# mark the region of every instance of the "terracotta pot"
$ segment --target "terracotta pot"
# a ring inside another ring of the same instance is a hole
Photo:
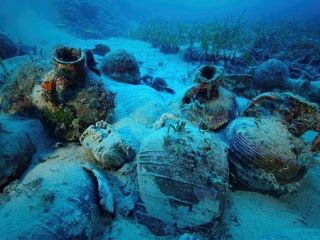
[[[85,81],[87,73],[86,68],[85,53],[80,49],[71,48],[67,47],[64,47],[60,48],[56,48],[53,52],[54,71],[55,71],[57,75],[65,76],[68,80],[70,85],[75,86],[83,85]]]

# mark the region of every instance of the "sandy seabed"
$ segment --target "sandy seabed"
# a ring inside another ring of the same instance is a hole
[[[307,240],[320,239],[320,168],[318,167],[309,171],[302,185],[296,193],[278,198],[249,191],[230,191],[227,208],[225,213],[224,222],[227,239],[242,240],[256,239],[289,240]],[[124,49],[135,56],[140,63],[141,75],[148,74],[165,79],[170,87],[175,90],[176,95],[159,92],[147,86],[141,85],[133,85],[116,82],[106,76],[102,76],[102,80],[105,86],[116,93],[115,121],[114,126],[119,128],[124,127],[129,128],[139,144],[150,131],[154,123],[162,114],[170,111],[176,96],[180,95],[193,84],[192,72],[198,65],[184,62],[180,55],[164,55],[158,49],[152,48],[149,44],[139,41],[134,41],[118,38],[111,38],[107,40],[90,40],[84,41],[75,39],[66,44],[81,48],[92,48],[98,43],[105,43],[113,50]],[[56,150],[52,146],[56,143],[47,134],[38,120],[20,118],[1,114],[0,119],[7,122],[9,128],[18,128],[29,133],[37,149],[32,161],[25,175],[40,164],[43,160],[50,161],[57,160],[79,163],[85,160],[85,155],[81,147],[76,144],[70,144]],[[111,231],[105,232],[105,239],[127,239],[174,239],[170,237],[156,237],[145,227],[125,218],[120,218],[113,221]],[[20,231],[20,226],[0,220],[0,229],[10,227],[12,231]],[[20,57],[4,61],[12,69],[25,57]],[[238,108],[245,104],[245,99],[237,98]],[[45,52],[49,52],[52,46],[44,45]],[[32,220],[32,216],[25,215],[26,223]],[[103,59],[99,56],[95,56],[98,63]],[[21,200],[20,204],[24,204]]]

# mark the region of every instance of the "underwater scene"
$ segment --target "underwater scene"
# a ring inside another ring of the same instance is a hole
[[[0,240],[7,240],[261,240],[320,240],[320,0],[47,0],[0,0]]]

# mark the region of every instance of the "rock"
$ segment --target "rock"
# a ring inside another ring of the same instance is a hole
[[[269,59],[269,60],[263,63],[256,68],[255,73],[253,80],[253,86],[264,91],[268,91],[276,89],[280,89],[284,87],[289,76],[289,72],[288,68],[284,63],[279,60],[275,59]]]
[[[320,104],[320,81],[312,81],[311,83],[310,81],[310,85],[309,89],[308,89],[306,94],[311,101],[317,103],[319,106]]]
[[[33,155],[35,151],[35,147],[31,140],[29,135],[25,132],[21,132],[12,128],[8,129],[5,124],[5,121],[1,121],[0,124],[0,190],[7,184],[11,181],[19,177],[27,168],[31,161]]]
[[[153,80],[153,76],[149,74],[145,74],[147,75],[143,75],[141,78],[141,82],[146,85],[150,86],[151,85]]]
[[[66,28],[72,33],[78,37],[85,39],[104,39],[107,37],[119,35],[128,29],[128,21],[119,5],[117,1],[113,0],[97,0],[89,2],[86,0],[53,0],[53,4],[57,9],[57,18],[62,22],[61,27]]]
[[[8,79],[0,91],[0,103],[1,109],[5,112],[18,115],[35,117],[36,115],[35,109],[30,98],[33,88],[38,80],[44,77],[46,72],[50,69],[48,62],[37,58],[30,60],[28,55],[28,58],[23,58],[21,63],[17,64],[16,68],[11,71],[8,75]]]
[[[199,48],[191,47],[189,47],[184,50],[183,57],[186,62],[191,62],[202,61],[206,60],[206,56],[204,52]]]
[[[175,91],[172,89],[168,87],[167,83],[163,78],[157,77],[153,78],[153,76],[149,75],[143,75],[145,76],[141,77],[141,81],[145,84],[153,88],[158,91],[165,92],[172,94],[175,94]]]
[[[114,101],[114,94],[106,90],[100,81],[99,76],[90,71],[88,71],[84,60],[84,54],[81,50],[70,48],[62,48],[55,51],[54,58],[55,65],[53,70],[48,73],[43,79],[41,83],[37,83],[33,89],[31,96],[32,102],[39,113],[39,115],[50,134],[63,141],[77,141],[85,129],[92,124],[100,120],[106,120],[110,121],[113,115]]]
[[[165,235],[174,233],[178,231],[204,232],[212,230],[217,224],[224,211],[224,207],[228,185],[228,173],[227,152],[226,147],[217,136],[207,132],[200,132],[199,129],[192,126],[180,119],[174,122],[167,122],[167,125],[147,136],[143,142],[138,156],[137,177],[139,198],[136,208],[136,214],[138,221],[146,226],[156,235]]]
[[[88,129],[87,128],[80,138],[80,142],[85,149],[92,153],[98,163],[104,168],[108,170],[116,170],[123,166],[126,163],[132,161],[136,154],[135,150],[130,143],[129,137],[125,135],[125,137],[115,130],[111,125],[104,122],[99,122],[95,125],[91,125]]]
[[[178,44],[178,43],[171,44],[165,43],[161,43],[159,47],[160,47],[160,51],[165,54],[176,54],[178,53],[180,48]]]
[[[123,50],[119,50],[117,51],[111,52],[106,55],[103,60],[101,68],[103,73],[107,75],[115,80],[131,84],[138,84],[140,81],[140,70],[137,61],[134,56],[127,52]]]
[[[167,82],[163,79],[159,77],[155,77],[157,78],[154,78],[152,83],[151,86],[153,88],[158,91],[165,92],[172,94],[175,94],[175,91],[172,89],[168,87]]]
[[[312,147],[313,145],[312,150],[314,152],[319,152],[320,150],[320,132],[317,137],[316,136],[312,143]]]
[[[17,49],[18,51],[16,44],[5,35],[4,33],[0,32],[0,47],[1,45],[0,52],[0,59],[5,59],[13,57],[17,54]]]
[[[97,44],[93,50],[92,48],[92,51],[93,53],[98,55],[103,56],[111,51],[110,47],[106,46],[108,45],[102,44]]]
[[[12,189],[7,194],[0,197],[1,202],[0,215],[0,228],[4,239],[91,239],[99,233],[99,225],[103,220],[104,224],[112,222],[111,217],[105,215],[100,205],[99,190],[96,184],[96,180],[82,168],[80,162],[63,159],[64,160],[49,160],[44,163],[39,164],[26,175],[22,182]]]
[[[229,125],[226,131],[226,136],[230,146],[230,152],[229,157],[231,171],[235,177],[235,181],[252,190],[277,196],[295,191],[300,185],[303,178],[314,162],[313,154],[311,152],[311,146],[306,144],[300,139],[293,136],[279,118],[274,116],[256,118],[250,117],[238,118]]]
[[[93,54],[91,50],[87,50],[85,51],[86,57],[86,63],[88,68],[99,76],[101,76],[101,74],[97,67],[97,65]]]

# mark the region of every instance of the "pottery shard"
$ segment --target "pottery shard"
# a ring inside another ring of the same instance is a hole
[[[96,124],[97,125],[92,125],[88,128],[85,131],[80,138],[80,142],[85,149],[92,153],[98,163],[100,163],[103,168],[110,170],[115,170],[120,168],[126,163],[131,161],[135,157],[136,151],[132,146],[128,137],[115,130],[111,125],[105,122],[101,121]]]
[[[176,231],[206,231],[211,229],[217,225],[219,219],[223,214],[227,188],[228,184],[228,168],[226,148],[219,138],[210,133],[203,133],[189,124],[182,124],[178,121],[176,126],[172,128],[173,124],[171,120],[169,125],[167,125],[145,138],[138,155],[137,176],[139,199],[136,208],[136,215],[139,222],[147,226],[151,231],[157,235],[163,235],[170,234]]]
[[[99,197],[100,199],[100,204],[107,213],[113,214],[115,210],[113,193],[109,185],[110,185],[108,181],[104,175],[97,169],[88,165],[89,166],[83,166],[83,169],[87,172],[92,176],[94,177],[97,183]]]

